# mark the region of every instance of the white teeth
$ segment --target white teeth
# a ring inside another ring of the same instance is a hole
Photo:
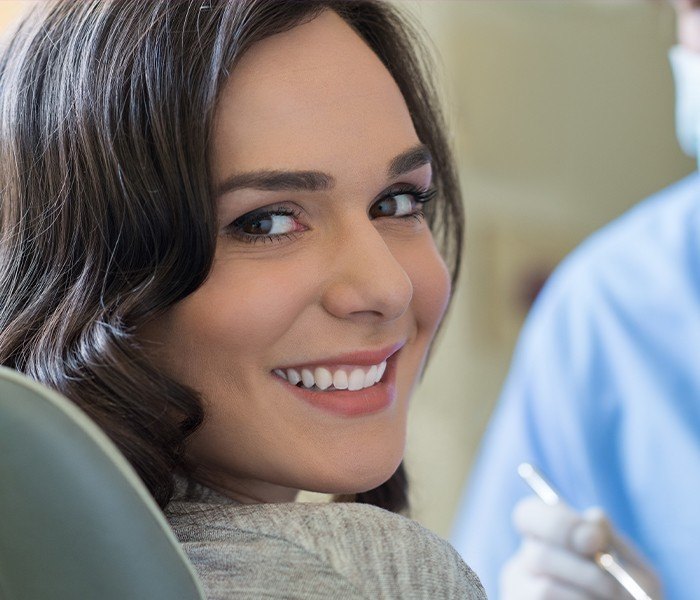
[[[325,390],[330,387],[333,383],[333,377],[328,369],[321,367],[317,367],[314,372],[314,376],[315,382],[318,388]]]
[[[301,379],[303,383],[304,387],[310,388],[314,386],[315,381],[312,372],[308,369],[302,369],[301,374]]]
[[[287,378],[289,382],[293,385],[297,385],[301,380],[301,376],[297,370],[293,369],[289,368],[291,369],[287,369]]]
[[[348,390],[353,391],[361,390],[364,386],[365,380],[365,374],[363,370],[359,368],[353,370],[348,379]]]
[[[337,370],[333,376],[333,384],[334,388],[343,390],[348,388],[348,377],[346,372],[342,370]]]
[[[386,361],[366,368],[355,367],[349,374],[345,368],[333,371],[327,367],[304,368],[300,370],[292,368],[284,369],[273,369],[276,375],[288,381],[292,385],[297,385],[301,382],[305,388],[323,390],[345,390],[356,391],[370,387],[380,382],[386,369]]]
[[[377,373],[378,369],[376,365],[373,365],[365,375],[364,387],[369,387],[373,385],[377,382]]]
[[[384,360],[378,367],[377,378],[377,382],[381,380],[386,369],[387,364]]]

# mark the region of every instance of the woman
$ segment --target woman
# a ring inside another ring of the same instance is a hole
[[[416,39],[389,7],[371,2],[237,2],[60,2],[39,5],[15,33],[1,61],[2,245],[0,251],[0,361],[62,392],[84,409],[117,443],[166,512],[213,598],[245,590],[250,596],[327,597],[443,597],[483,593],[453,551],[408,520],[351,504],[312,506],[292,503],[300,489],[315,490],[397,511],[406,507],[406,480],[401,466],[408,401],[446,307],[459,262],[461,208],[453,167],[431,91],[413,49]],[[434,230],[451,261],[449,272],[435,246]],[[379,530],[395,536],[383,545]]]

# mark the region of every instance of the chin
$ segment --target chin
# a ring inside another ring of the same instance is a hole
[[[398,468],[402,459],[402,455],[395,460],[389,460],[375,461],[370,464],[362,464],[346,465],[341,469],[324,477],[324,481],[318,481],[314,486],[305,488],[311,491],[337,495],[347,495],[365,492],[375,488],[388,481]]]

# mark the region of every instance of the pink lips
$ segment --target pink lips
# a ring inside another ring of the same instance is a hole
[[[276,376],[281,385],[297,397],[314,407],[330,413],[345,417],[356,417],[368,415],[384,410],[393,404],[396,398],[396,365],[399,352],[406,342],[402,342],[376,351],[360,351],[339,355],[318,361],[313,361],[279,368],[283,369],[319,366],[342,366],[346,365],[367,366],[378,364],[386,359],[387,367],[381,381],[371,387],[355,391],[343,390],[323,391],[295,386]]]
[[[375,351],[358,351],[326,358],[319,360],[313,360],[303,363],[291,364],[278,367],[283,370],[290,368],[299,369],[305,367],[328,366],[333,366],[337,367],[346,365],[367,366],[375,365],[387,360],[401,349],[405,344],[405,342],[400,342]]]

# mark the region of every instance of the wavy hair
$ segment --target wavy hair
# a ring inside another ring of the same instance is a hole
[[[435,99],[427,55],[418,52],[420,36],[392,6],[371,0],[81,0],[41,2],[16,26],[0,57],[0,362],[62,393],[85,411],[110,437],[134,467],[161,508],[173,498],[175,473],[192,473],[185,454],[186,439],[203,421],[202,401],[195,391],[165,375],[148,360],[137,334],[141,327],[198,288],[209,273],[216,242],[216,224],[208,157],[211,128],[218,97],[229,73],[251,44],[313,18],[324,9],[334,10],[366,41],[394,77],[408,105],[418,136],[430,148],[440,198],[427,216],[455,282],[459,267],[462,230],[462,204],[441,114]],[[397,511],[407,508],[407,483],[402,465],[389,481],[374,489],[351,498]]]

